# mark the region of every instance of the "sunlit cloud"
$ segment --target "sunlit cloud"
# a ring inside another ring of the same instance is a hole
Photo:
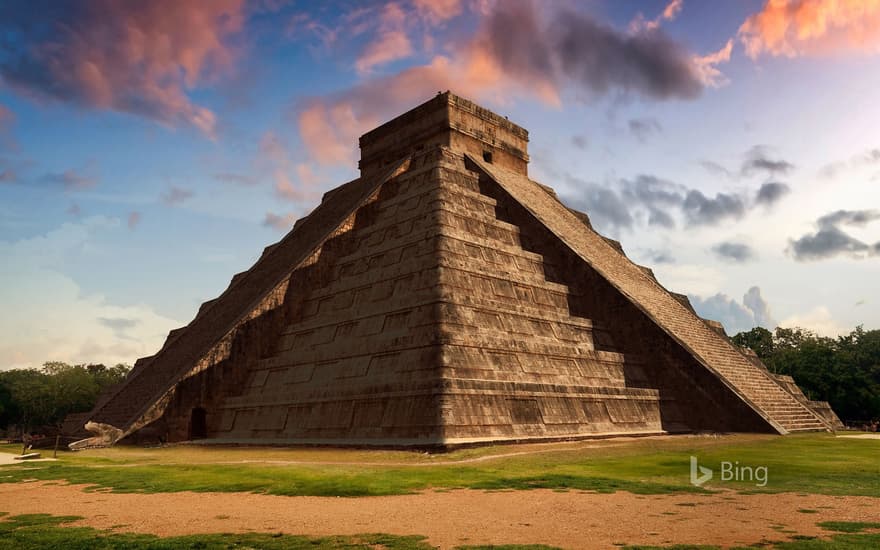
[[[100,0],[95,2],[77,3],[56,2],[44,3],[37,9],[27,3],[6,9],[0,30],[18,39],[5,41],[6,54],[0,62],[0,75],[7,86],[34,98],[129,113],[148,118],[169,126],[191,125],[210,137],[216,135],[216,113],[191,101],[189,91],[216,79],[231,69],[238,53],[230,42],[244,25],[241,0],[219,0],[208,2],[183,2],[175,0],[157,0],[149,2],[117,2]]]
[[[302,139],[314,159],[323,164],[351,164],[355,158],[354,144],[358,136],[375,126],[378,122],[417,104],[439,91],[448,90],[477,100],[504,104],[521,97],[532,98],[554,107],[561,106],[563,93],[567,90],[596,97],[612,93],[635,95],[657,100],[696,98],[705,86],[707,68],[725,60],[723,53],[700,64],[686,49],[659,29],[644,30],[633,34],[616,29],[586,14],[519,0],[498,3],[483,17],[473,40],[452,47],[451,51],[433,57],[428,64],[410,67],[390,76],[366,79],[346,91],[297,103],[297,120]]]
[[[402,8],[396,3],[388,3],[383,10],[378,20],[379,31],[374,41],[370,42],[355,62],[355,67],[359,74],[369,73],[374,67],[397,60],[406,58],[413,54],[414,50],[406,31],[406,15]]]
[[[880,0],[768,0],[761,11],[750,16],[741,26],[738,34],[748,56],[755,58],[764,55],[794,57],[804,55],[819,55],[851,52],[880,53]]]
[[[462,0],[413,0],[413,5],[419,15],[433,24],[438,24],[451,19],[461,14],[463,10]]]

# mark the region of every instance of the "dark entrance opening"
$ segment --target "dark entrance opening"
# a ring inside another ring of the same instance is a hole
[[[190,440],[201,439],[207,438],[207,429],[206,412],[204,408],[198,407],[200,408],[194,408],[191,413],[190,430]]]
[[[492,163],[492,152],[484,150],[482,156],[483,156],[483,160],[488,163]]]

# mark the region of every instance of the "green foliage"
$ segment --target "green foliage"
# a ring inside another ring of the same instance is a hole
[[[773,333],[762,327],[756,327],[747,332],[742,332],[732,337],[733,342],[742,347],[746,347],[752,349],[761,358],[768,357],[773,354],[774,346],[774,340]]]
[[[858,327],[849,334],[835,338],[822,337],[803,329],[790,329],[778,327],[773,334],[759,327],[747,332],[740,333],[733,337],[734,343],[753,349],[773,373],[791,375],[809,398],[828,401],[843,421],[859,421],[880,419],[880,330],[865,331],[862,327]]]
[[[125,378],[130,368],[121,364],[110,368],[100,364],[80,365],[71,365],[61,362],[46,362],[41,369],[16,369],[0,372],[0,430],[15,426],[26,431],[49,425],[59,425],[67,414],[73,412],[87,412],[94,406],[101,392]]]

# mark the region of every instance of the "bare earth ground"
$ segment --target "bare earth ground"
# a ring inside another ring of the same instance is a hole
[[[168,535],[227,532],[264,532],[309,535],[341,535],[377,532],[404,535],[425,534],[431,543],[445,549],[464,544],[520,544],[539,543],[568,548],[601,548],[621,544],[714,544],[726,546],[758,543],[764,540],[787,540],[790,535],[830,535],[815,525],[821,521],[880,521],[880,499],[868,497],[780,494],[741,494],[729,491],[706,495],[636,495],[625,492],[602,494],[543,490],[490,492],[464,490],[366,498],[292,497],[239,493],[120,494],[83,491],[84,486],[65,485],[54,482],[35,482],[24,484],[0,484],[0,509],[14,514],[43,513],[84,516],[80,524],[102,529]],[[802,513],[803,508],[816,513]]]

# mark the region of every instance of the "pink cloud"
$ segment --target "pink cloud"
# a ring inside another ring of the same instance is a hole
[[[754,59],[763,54],[792,57],[804,55],[822,55],[851,52],[866,53],[880,53],[880,0],[768,0],[761,11],[750,16],[741,26],[738,33],[748,55]]]
[[[645,20],[643,13],[638,13],[634,20],[630,24],[630,32],[638,32],[642,30],[656,30],[665,22],[674,20],[683,9],[684,0],[671,0],[660,14],[652,20]]]
[[[401,7],[395,3],[389,3],[384,8],[379,18],[379,31],[375,40],[369,43],[355,63],[356,70],[361,74],[370,72],[374,67],[411,56],[414,50],[406,31],[406,15]]]
[[[149,2],[117,2],[110,0],[98,0],[79,4],[57,4],[44,15],[26,6],[11,12],[11,17],[1,25],[17,30],[22,36],[21,47],[0,64],[0,73],[9,86],[30,96],[139,115],[170,126],[190,125],[213,137],[216,130],[216,116],[212,111],[191,101],[188,92],[203,83],[215,80],[232,69],[238,51],[229,42],[243,27],[244,18],[241,0],[213,0],[209,2],[192,2],[173,0],[153,0]],[[41,25],[35,25],[32,20],[40,16]]]
[[[434,24],[438,24],[453,18],[462,13],[462,4],[461,0],[413,0],[413,5],[417,13],[430,22]]]
[[[733,39],[729,39],[723,47],[716,51],[706,55],[694,57],[694,63],[700,79],[706,87],[719,87],[728,84],[730,80],[716,67],[720,64],[730,62],[733,45]]]
[[[296,202],[313,200],[318,195],[315,186],[317,179],[307,165],[300,164],[293,167],[287,147],[275,132],[267,131],[261,139],[258,148],[258,158],[257,163],[261,170],[267,170],[272,176],[276,195],[283,199]],[[290,177],[295,171],[299,179],[296,183]]]
[[[369,79],[335,95],[316,98],[298,105],[297,120],[301,137],[312,158],[322,164],[354,164],[357,138],[381,122],[429,98],[439,91],[448,90],[481,102],[504,104],[522,97],[534,99],[551,106],[560,106],[565,88],[576,90],[577,95],[601,95],[609,93],[636,94],[655,99],[689,99],[698,96],[708,81],[719,82],[723,76],[715,66],[724,61],[724,50],[700,59],[663,33],[662,29],[644,30],[632,34],[617,30],[582,13],[560,11],[553,5],[524,1],[507,0],[496,4],[482,20],[472,41],[454,45],[448,55],[435,55],[428,64],[408,68],[394,75]],[[666,10],[672,18],[677,12],[674,1]]]

